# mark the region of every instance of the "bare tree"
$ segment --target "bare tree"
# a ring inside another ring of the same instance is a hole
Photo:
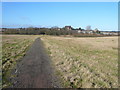
[[[58,26],[54,26],[50,28],[56,29],[59,28]]]
[[[86,25],[86,30],[91,30],[91,26],[89,24],[87,27]]]
[[[96,31],[98,31],[98,28],[95,28]]]

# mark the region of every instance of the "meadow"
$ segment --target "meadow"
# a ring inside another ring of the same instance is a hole
[[[16,63],[20,61],[20,60],[25,54],[28,49],[32,44],[34,40],[38,37],[41,37],[41,39],[47,51],[47,52],[51,59],[52,64],[55,70],[55,74],[60,78],[60,81],[63,86],[63,87],[70,88],[117,88],[118,86],[118,37],[67,37],[40,35],[3,35],[2,38],[2,65],[3,87],[11,86],[9,85],[11,84],[9,81],[10,77],[14,77],[16,76],[11,76],[10,71],[15,67]]]
[[[118,86],[118,37],[83,37],[79,38],[75,37],[60,37],[50,36],[46,36],[42,38],[42,39],[47,50],[49,55],[50,55],[51,59],[56,70],[56,74],[61,78],[61,81],[64,87],[73,88],[117,88]]]
[[[29,35],[3,35],[2,38],[2,83],[3,87],[7,87],[11,85],[10,81],[9,81],[11,77],[15,77],[11,75],[11,70],[15,67],[16,63],[20,61],[20,60],[25,54],[27,50],[33,42],[35,40],[36,36],[32,36],[32,37]]]

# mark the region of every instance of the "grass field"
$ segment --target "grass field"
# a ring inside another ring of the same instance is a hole
[[[2,36],[0,34],[0,89],[2,89]]]
[[[52,60],[53,64],[55,67],[57,73],[56,74],[61,77],[63,84],[63,86],[67,87],[80,88],[101,88],[99,87],[106,88],[117,88],[118,86],[118,37],[96,37],[92,38],[88,37],[80,38],[71,37],[73,38],[64,37],[46,36],[44,37],[42,37],[42,39],[47,50]]]
[[[2,74],[3,82],[2,80],[3,87],[6,87],[10,85],[10,81],[9,83],[8,79],[11,79],[9,78],[14,76],[11,76],[10,72],[14,67],[16,65],[16,61],[17,63],[20,59],[21,58],[25,55],[25,53],[28,48],[32,43],[36,37],[37,36],[23,35],[3,35],[2,38]]]
[[[16,64],[25,54],[28,48],[33,42],[37,37],[41,37],[42,40],[47,51],[51,58],[52,62],[53,65],[56,71],[56,75],[58,75],[61,79],[61,83],[62,83],[64,87],[81,88],[98,88],[102,87],[111,88],[111,87],[116,88],[118,87],[118,37],[91,37],[93,38],[87,37],[79,37],[81,38],[73,37],[61,37],[53,36],[25,35],[3,35],[2,48],[2,57],[3,83],[3,87],[6,87],[10,85],[10,82],[8,81],[8,77],[15,77],[10,75],[11,70]]]

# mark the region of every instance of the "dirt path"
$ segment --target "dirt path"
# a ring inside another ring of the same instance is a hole
[[[44,88],[59,87],[59,86],[56,80],[57,80],[53,74],[53,72],[52,68],[50,64],[50,60],[46,53],[42,43],[40,39],[41,38],[37,38],[34,42],[33,44],[26,54],[18,65],[15,71],[14,72],[17,77],[15,77],[12,81],[12,87],[15,88]]]

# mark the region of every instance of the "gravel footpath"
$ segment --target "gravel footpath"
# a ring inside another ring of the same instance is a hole
[[[11,88],[60,88],[60,84],[57,82],[59,81],[53,73],[53,69],[50,62],[51,62],[49,56],[47,55],[42,43],[43,42],[39,39],[41,38],[37,38],[34,42],[30,48],[27,52],[25,56],[20,61],[17,65],[15,70],[14,71],[13,75],[17,76],[13,78],[11,78],[12,85]]]

